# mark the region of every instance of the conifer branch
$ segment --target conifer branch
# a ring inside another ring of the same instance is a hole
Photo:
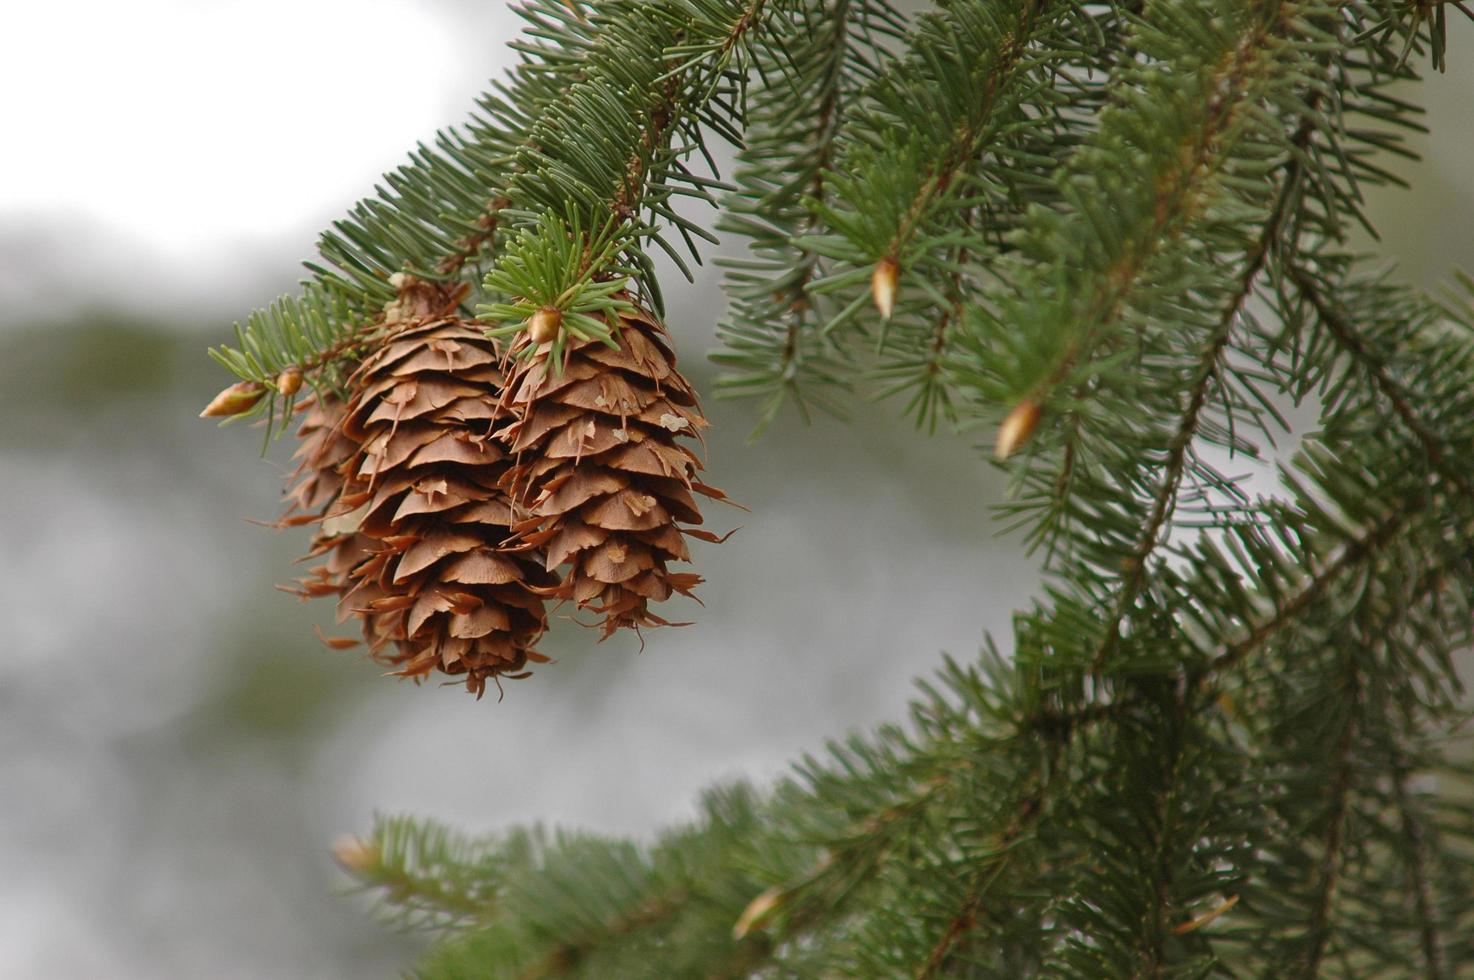
[[[456,240],[456,249],[439,262],[435,271],[443,277],[455,277],[468,264],[481,257],[495,240],[500,221],[500,212],[511,204],[510,199],[503,195],[489,201],[483,214],[475,220],[476,231]]]
[[[515,153],[527,145],[528,133],[541,111],[582,75],[581,62],[589,49],[591,26],[578,6],[555,0],[525,0],[516,10],[528,23],[528,37],[557,37],[556,42],[525,40],[512,45],[523,55],[508,84],[497,83],[478,102],[479,111],[463,127],[439,132],[432,148],[420,144],[406,164],[387,175],[375,198],[366,198],[319,238],[321,262],[305,263],[312,275],[298,297],[284,297],[236,326],[238,348],[214,348],[211,356],[240,378],[268,386],[288,367],[299,367],[314,388],[334,388],[382,320],[382,309],[396,297],[391,277],[402,271],[430,280],[455,280],[482,261],[495,244],[507,198],[499,190],[516,170]],[[268,434],[293,408],[290,394],[282,403],[271,397],[255,407],[267,416]]]
[[[1154,198],[1153,206],[1132,217],[1142,222],[1115,233],[1122,249],[1108,264],[1091,270],[1067,342],[1044,365],[1043,375],[1026,394],[1038,403],[1048,401],[1051,391],[1068,377],[1080,361],[1088,359],[1099,335],[1119,317],[1151,260],[1180,237],[1186,224],[1201,211],[1213,189],[1212,177],[1223,164],[1226,148],[1232,146],[1231,132],[1245,113],[1251,88],[1275,66],[1273,56],[1265,52],[1267,41],[1284,28],[1294,8],[1288,3],[1272,3],[1273,15],[1249,26],[1243,36],[1222,38],[1227,47],[1203,75],[1202,90],[1207,99],[1182,135],[1181,154],[1150,175]],[[1015,324],[1013,329],[1028,330],[1029,324]]]
[[[1314,308],[1320,321],[1344,351],[1365,370],[1401,420],[1418,441],[1431,466],[1467,497],[1474,498],[1474,483],[1449,463],[1441,442],[1412,406],[1409,393],[1389,374],[1385,363],[1372,354],[1360,337],[1345,311],[1327,297],[1315,279],[1301,262],[1290,262],[1287,267],[1289,276]]]
[[[758,77],[769,80],[751,99],[746,143],[734,177],[739,189],[728,197],[717,227],[749,238],[749,258],[718,261],[728,268],[724,285],[733,307],[717,330],[723,346],[711,358],[728,369],[716,382],[719,396],[763,398],[755,434],[771,423],[789,396],[806,418],[810,402],[827,411],[839,411],[821,389],[849,386],[831,359],[836,349],[817,331],[827,318],[825,298],[807,288],[827,270],[823,255],[801,241],[822,228],[813,209],[827,206],[832,195],[831,176],[844,119],[854,112],[860,89],[876,75],[880,55],[872,49],[873,36],[895,34],[895,13],[881,0],[808,0],[790,15],[802,24],[784,48],[763,52],[756,65]]]
[[[1014,814],[998,834],[991,861],[980,862],[973,872],[971,885],[964,901],[915,974],[915,980],[931,980],[942,975],[950,955],[976,925],[978,916],[982,913],[989,889],[1008,867],[1018,843],[1044,814],[1047,795],[1057,765],[1060,748],[1059,743],[1050,741],[1050,757],[1048,763],[1030,770],[1025,781],[1026,790],[1020,794],[1012,808]]]
[[[1192,442],[1196,436],[1211,385],[1232,334],[1232,327],[1251,293],[1268,251],[1268,243],[1274,231],[1267,226],[1265,233],[1246,267],[1239,290],[1223,317],[1217,330],[1204,347],[1196,378],[1187,390],[1188,402],[1169,444],[1160,482],[1152,501],[1142,534],[1135,547],[1123,563],[1124,575],[1099,645],[1091,658],[1091,673],[1098,673],[1120,640],[1120,628],[1148,580],[1150,558],[1161,542],[1177,501],[1179,487],[1185,471]]]
[[[1291,155],[1284,166],[1277,195],[1258,238],[1246,256],[1240,279],[1215,329],[1208,339],[1191,385],[1187,389],[1188,402],[1170,442],[1161,478],[1140,538],[1123,563],[1125,572],[1099,645],[1091,658],[1091,672],[1098,672],[1120,640],[1120,628],[1147,581],[1149,559],[1162,540],[1176,504],[1191,445],[1197,435],[1210,388],[1232,336],[1234,324],[1242,314],[1272,250],[1281,246],[1281,237],[1301,175],[1303,151],[1314,130],[1312,120],[1305,119],[1290,142]],[[1307,102],[1307,109],[1313,112],[1318,100],[1313,96]]]
[[[363,889],[380,891],[384,901],[381,907],[391,913],[391,919],[407,927],[439,929],[471,925],[489,918],[495,913],[502,878],[495,872],[506,867],[510,851],[516,851],[519,843],[472,841],[434,822],[419,823],[403,817],[378,818],[369,839],[347,838],[335,845],[334,854],[342,868],[354,877]]]
[[[451,930],[427,976],[560,977],[815,975],[1190,976],[1417,961],[1431,977],[1448,976],[1466,952],[1468,816],[1420,806],[1409,773],[1474,770],[1433,743],[1432,729],[1459,716],[1452,651],[1469,641],[1474,474],[1457,449],[1472,440],[1474,350],[1413,293],[1351,279],[1352,259],[1335,251],[1361,213],[1364,186],[1401,180],[1385,163],[1417,109],[1386,87],[1410,78],[1401,43],[1442,51],[1440,20],[1385,0],[1151,0],[1145,3],[956,0],[906,23],[882,0],[526,0],[523,62],[465,131],[444,135],[326,235],[304,297],[251,319],[221,361],[263,392],[309,384],[322,393],[363,355],[402,402],[368,427],[314,419],[308,497],[397,440],[405,489],[440,505],[431,472],[505,488],[480,455],[507,431],[492,419],[463,446],[437,442],[418,471],[422,417],[400,424],[400,407],[464,390],[471,415],[509,388],[497,346],[464,324],[435,326],[436,357],[424,358],[379,344],[396,274],[423,276],[456,316],[476,303],[498,336],[571,336],[609,359],[635,353],[630,312],[660,306],[653,252],[695,256],[705,226],[673,208],[677,195],[712,203],[721,189],[708,142],[745,143],[719,226],[751,238],[753,257],[730,270],[725,391],[765,396],[765,422],[788,395],[830,408],[824,389],[876,382],[922,424],[986,422],[1000,401],[1031,410],[1008,444],[1023,456],[1016,505],[1051,548],[1045,597],[1015,620],[1012,658],[987,645],[978,666],[947,665],[914,704],[909,725],[846,741],[765,796],[739,788],[710,795],[696,823],[646,844],[532,833],[461,842],[408,822],[339,857],[409,923]],[[1321,421],[1265,502],[1218,470],[1205,446],[1263,459],[1236,419],[1274,440],[1284,397],[1317,403]],[[518,465],[553,462],[547,494],[608,493],[553,450],[562,412],[593,420],[613,391],[576,380],[535,414]],[[504,574],[506,518],[491,500],[471,517],[425,517],[426,529],[454,522],[480,550],[467,575]],[[429,565],[419,594],[459,605],[436,613],[449,628],[498,628],[482,608],[495,583],[452,594]],[[604,482],[682,489],[632,457]],[[653,370],[619,374],[637,398],[671,392]],[[409,586],[381,599],[390,627],[404,618]],[[879,325],[873,362],[849,342]],[[629,554],[616,548],[598,568],[621,575]],[[882,318],[866,313],[868,278]],[[406,550],[429,539],[394,533]]]
[[[742,75],[746,42],[767,24],[766,0],[692,2],[665,11],[660,5],[618,4],[602,15],[599,38],[591,48],[584,77],[542,115],[516,159],[518,172],[507,184],[512,213],[524,224],[562,223],[568,233],[590,236],[610,222],[634,229],[685,269],[681,257],[666,241],[656,223],[664,221],[679,232],[694,255],[693,235],[711,239],[711,235],[670,209],[669,198],[679,192],[713,203],[708,187],[715,182],[687,172],[681,161],[686,155],[703,149],[698,128],[704,125],[735,141],[741,108],[732,104]],[[657,313],[662,305],[651,259],[636,239],[614,261],[617,276],[633,272]],[[673,143],[678,133],[691,137],[687,147]],[[503,264],[497,271],[506,276],[513,272]]]
[[[1175,865],[1169,860],[1169,832],[1174,814],[1171,804],[1177,785],[1182,750],[1180,736],[1185,700],[1179,696],[1171,723],[1175,727],[1171,736],[1170,759],[1167,763],[1166,780],[1154,787],[1153,825],[1143,830],[1151,837],[1153,887],[1151,891],[1152,906],[1143,917],[1147,935],[1136,937],[1137,964],[1132,968],[1131,977],[1163,978],[1166,956],[1164,945],[1172,930],[1168,920],[1172,909],[1171,893],[1174,882]]]
[[[1284,602],[1277,604],[1271,614],[1248,628],[1240,638],[1224,647],[1194,678],[1199,683],[1209,676],[1220,674],[1235,668],[1288,625],[1292,624],[1302,612],[1321,599],[1342,576],[1375,558],[1404,528],[1411,518],[1428,506],[1429,501],[1425,495],[1422,499],[1406,501],[1403,506],[1364,531],[1362,535],[1347,542],[1332,559],[1321,568],[1310,573],[1300,589]]]
[[[878,380],[896,379],[877,393],[877,399],[884,399],[913,387],[917,390],[903,408],[903,414],[913,417],[917,426],[934,435],[940,415],[955,422],[952,399],[947,386],[945,372],[954,332],[961,328],[966,309],[966,295],[969,285],[964,270],[971,258],[968,242],[963,240],[953,248],[949,261],[953,271],[946,278],[945,304],[934,311],[935,319],[918,363],[906,355],[895,358],[892,364],[880,367],[873,373]],[[969,209],[960,216],[959,225],[965,237],[973,233],[974,214]]]
[[[1145,587],[1133,560],[1144,540],[1134,488],[1142,473],[1124,481],[1105,474],[1141,462],[1115,456],[1118,446],[1138,437],[1142,412],[1165,444],[1183,474],[1192,463],[1191,441],[1177,443],[1183,408],[1133,383],[1126,366],[1134,358],[1170,359],[1175,377],[1164,395],[1214,381],[1200,369],[1203,348],[1186,343],[1199,323],[1204,337],[1222,336],[1220,292],[1231,310],[1243,281],[1218,272],[1224,250],[1265,231],[1263,215],[1248,229],[1247,208],[1276,209],[1277,194],[1262,198],[1264,156],[1271,150],[1296,154],[1307,135],[1298,131],[1293,138],[1264,122],[1263,102],[1291,101],[1300,116],[1305,103],[1287,94],[1299,84],[1303,60],[1296,6],[1268,3],[1248,8],[1211,5],[1216,17],[1163,4],[1151,8],[1131,38],[1144,57],[1125,60],[1107,89],[1116,99],[1101,115],[1100,127],[1052,179],[1063,206],[1030,211],[1007,294],[981,303],[953,367],[954,382],[971,389],[980,402],[1041,409],[1058,424],[1046,432],[1019,475],[1030,491],[1008,508],[1033,525],[1029,545],[1048,544],[1048,566],[1087,558],[1104,576],[1127,572],[1126,593]],[[1156,539],[1169,520],[1176,491],[1169,467],[1165,498],[1150,489],[1145,507],[1158,511]],[[1172,301],[1171,290],[1214,299],[1211,321],[1205,303]],[[1209,486],[1232,493],[1229,480],[1197,465]],[[1113,524],[1103,536],[1103,520],[1084,518],[1091,508],[1106,510]],[[1047,476],[1041,472],[1056,451],[1063,458]],[[1189,425],[1203,425],[1201,407]]]
[[[934,202],[947,191],[964,166],[976,166],[1003,89],[1013,83],[1038,21],[1051,0],[1020,0],[1011,10],[1012,20],[1000,26],[1000,45],[986,61],[980,58],[977,67],[984,70],[979,88],[969,98],[969,114],[953,121],[950,139],[941,145],[928,147],[936,156],[923,167],[917,185],[909,200],[901,202],[901,216],[882,256],[897,259],[907,253],[918,230]]]
[[[517,980],[538,980],[567,975],[593,950],[600,946],[641,930],[666,922],[676,914],[689,896],[683,888],[676,888],[667,893],[654,896],[627,913],[621,913],[603,923],[596,935],[587,936],[578,941],[563,942],[548,951],[533,965],[518,974]]]
[[[1329,939],[1331,909],[1342,870],[1346,825],[1350,815],[1353,767],[1352,753],[1355,743],[1361,707],[1361,674],[1353,653],[1347,653],[1348,670],[1343,688],[1346,716],[1335,750],[1333,762],[1335,774],[1329,793],[1331,804],[1329,818],[1323,834],[1321,858],[1318,866],[1312,917],[1307,929],[1310,945],[1302,976],[1307,980],[1318,977]]]
[[[1005,212],[1021,209],[1024,195],[1015,192],[1018,157],[1051,151],[1047,136],[1026,150],[1026,134],[1066,126],[1051,110],[1053,96],[1033,72],[1052,40],[1074,19],[1085,23],[1093,16],[1082,9],[1050,0],[974,0],[950,5],[920,18],[909,38],[911,54],[871,87],[869,112],[856,117],[841,136],[847,147],[831,180],[831,201],[813,205],[826,231],[805,236],[802,243],[839,262],[835,272],[812,283],[811,292],[838,295],[843,305],[824,327],[827,334],[852,320],[867,302],[864,295],[850,295],[884,263],[902,278],[897,287],[904,294],[907,277],[913,277],[930,301],[935,299],[929,279],[951,275],[946,258],[959,235],[950,222],[955,210],[971,210],[988,194],[998,197]],[[882,345],[894,314],[882,309]],[[995,166],[984,168],[984,158],[991,152]]]
[[[1433,907],[1429,869],[1427,835],[1423,822],[1414,812],[1407,785],[1408,775],[1405,762],[1400,755],[1394,760],[1394,771],[1391,783],[1394,803],[1399,817],[1401,833],[1406,851],[1406,861],[1411,882],[1412,899],[1416,915],[1424,973],[1428,980],[1445,980],[1444,945],[1438,919]]]

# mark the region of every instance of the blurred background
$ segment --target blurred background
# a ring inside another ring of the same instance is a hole
[[[318,230],[343,212],[416,142],[463,118],[486,78],[500,69],[517,19],[492,0],[60,0],[7,9],[0,122],[9,147],[0,165],[0,978],[333,977],[396,975],[413,961],[420,939],[387,933],[346,890],[327,853],[335,837],[369,827],[374,811],[429,814],[478,832],[533,819],[635,836],[688,816],[702,786],[736,776],[768,781],[825,738],[901,717],[914,677],[935,668],[943,651],[971,657],[986,629],[1006,640],[1010,613],[1035,593],[1036,568],[990,519],[1003,485],[978,448],[987,433],[925,437],[894,418],[894,406],[858,406],[850,423],[783,421],[750,446],[751,407],[711,401],[710,479],[752,510],[709,510],[711,527],[744,526],[725,546],[697,546],[705,604],[673,610],[696,625],[598,644],[567,622],[542,647],[559,661],[509,688],[504,703],[386,679],[356,651],[329,652],[311,634],[331,608],[302,605],[271,587],[292,577],[307,536],[249,524],[276,516],[290,440],[262,455],[259,430],[217,427],[194,416],[229,379],[204,356],[250,308],[292,289]],[[1460,23],[1448,74],[1432,78],[1420,96],[1432,113],[1422,164],[1402,168],[1417,189],[1373,201],[1387,252],[1408,279],[1433,285],[1455,265],[1474,266],[1474,33]],[[690,289],[667,277],[671,324],[689,374],[708,391],[713,371],[704,359],[722,305],[709,264]]]

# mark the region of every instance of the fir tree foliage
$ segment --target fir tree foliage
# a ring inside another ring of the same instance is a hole
[[[441,133],[432,147],[420,146],[402,166],[319,241],[320,262],[310,262],[301,297],[284,298],[237,326],[237,346],[215,349],[211,355],[237,376],[275,390],[280,371],[295,364],[315,387],[341,384],[344,369],[373,344],[384,306],[396,297],[392,277],[401,271],[429,281],[465,281],[479,288],[505,235],[543,222],[568,234],[596,234],[611,223],[638,228],[639,236],[616,260],[640,270],[640,287],[660,306],[648,248],[654,246],[684,264],[656,221],[669,221],[694,252],[693,236],[711,239],[710,233],[674,212],[669,199],[680,194],[708,201],[719,180],[692,171],[686,162],[694,154],[708,161],[702,126],[735,141],[741,137],[734,123],[748,74],[748,46],[771,19],[764,0],[597,4],[529,0],[516,8],[529,25],[515,47],[522,59],[506,81],[495,83],[467,124]],[[256,409],[274,420],[291,411],[291,396],[266,398]],[[545,293],[564,275],[561,269],[543,284]]]
[[[735,785],[708,792],[698,819],[643,843],[522,829],[472,841],[420,818],[383,818],[343,861],[399,923],[439,930],[423,977],[1370,977],[1467,975],[1474,958],[1474,815],[1464,696],[1453,655],[1474,641],[1474,291],[1466,278],[1439,299],[1401,285],[1353,250],[1368,187],[1395,183],[1420,111],[1407,99],[1421,59],[1445,64],[1450,4],[1388,0],[951,0],[908,18],[881,0],[674,0],[658,3],[528,1],[519,64],[465,128],[441,135],[326,236],[304,292],[251,317],[217,359],[266,390],[291,366],[320,389],[337,384],[375,338],[394,272],[471,284],[467,300],[500,338],[554,309],[574,336],[610,343],[627,295],[658,309],[654,253],[684,263],[711,234],[673,202],[683,195],[721,208],[713,227],[747,239],[751,253],[728,267],[722,391],[758,399],[761,425],[790,402],[839,412],[851,390],[897,396],[920,426],[1011,424],[1008,512],[1046,560],[1040,599],[1017,615],[1007,655],[993,645],[922,680],[907,722],[831,745],[769,790]],[[712,140],[741,147],[730,186],[715,171]],[[1272,478],[1273,493],[1251,496],[1244,469]],[[873,309],[881,269],[896,291]],[[1287,403],[1316,422],[1292,429]]]

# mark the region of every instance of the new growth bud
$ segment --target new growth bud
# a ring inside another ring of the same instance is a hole
[[[349,835],[341,838],[332,845],[333,856],[344,869],[354,874],[363,874],[371,871],[379,865],[379,850],[374,844],[356,835]]]
[[[267,390],[263,384],[255,381],[242,381],[228,387],[215,396],[200,414],[200,418],[215,417],[228,417],[237,415],[250,409],[260,400]]]
[[[871,290],[873,300],[882,317],[889,319],[893,311],[897,291],[899,267],[894,258],[886,257],[877,262],[872,273]]]
[[[783,889],[779,887],[772,887],[761,893],[749,903],[734,926],[732,934],[734,939],[741,940],[752,932],[761,928],[776,910],[783,895]]]
[[[528,320],[528,331],[533,342],[539,344],[552,341],[557,337],[562,321],[562,312],[555,307],[542,307]]]
[[[995,452],[997,459],[1004,460],[1010,457],[1030,437],[1037,425],[1041,415],[1040,406],[1031,399],[1026,398],[1015,406],[1004,420],[998,431]]]
[[[284,369],[278,376],[276,380],[276,387],[281,394],[288,396],[294,395],[301,389],[303,382],[303,375],[301,369],[295,364]]]

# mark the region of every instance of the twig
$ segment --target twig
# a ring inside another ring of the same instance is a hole
[[[1392,782],[1394,799],[1401,818],[1401,831],[1407,847],[1409,874],[1411,878],[1413,903],[1418,919],[1420,944],[1425,976],[1431,980],[1443,980],[1447,976],[1444,965],[1443,944],[1433,904],[1427,870],[1427,845],[1424,827],[1413,811],[1407,788],[1407,773],[1399,758]]]
[[[1342,850],[1349,811],[1352,779],[1352,756],[1361,706],[1361,674],[1354,652],[1347,652],[1346,659],[1349,669],[1347,677],[1347,716],[1335,750],[1336,774],[1331,789],[1332,810],[1323,838],[1323,850],[1318,872],[1317,894],[1309,930],[1312,940],[1303,975],[1308,980],[1317,977],[1324,958],[1330,931],[1329,927],[1330,913],[1342,867]]]
[[[1233,297],[1199,362],[1199,376],[1191,388],[1189,400],[1170,445],[1162,479],[1142,535],[1128,559],[1126,576],[1099,646],[1091,659],[1091,672],[1097,674],[1119,642],[1121,624],[1146,583],[1148,558],[1161,542],[1163,529],[1175,508],[1176,499],[1192,441],[1196,436],[1215,368],[1232,335],[1232,329],[1254,289],[1257,280],[1274,245],[1278,242],[1302,168],[1297,152],[1287,160],[1277,196],[1262,232],[1251,250]],[[1305,119],[1290,142],[1295,151],[1304,149],[1314,131],[1313,121]],[[1313,110],[1317,100],[1310,100],[1309,108]]]
[[[1466,496],[1474,496],[1474,485],[1461,473],[1449,465],[1443,446],[1412,406],[1409,393],[1388,373],[1385,363],[1369,351],[1352,324],[1348,314],[1322,293],[1318,283],[1302,265],[1292,262],[1288,266],[1290,276],[1302,294],[1311,304],[1332,337],[1368,372],[1377,388],[1391,404],[1397,415],[1418,440],[1432,466],[1446,479]]]

